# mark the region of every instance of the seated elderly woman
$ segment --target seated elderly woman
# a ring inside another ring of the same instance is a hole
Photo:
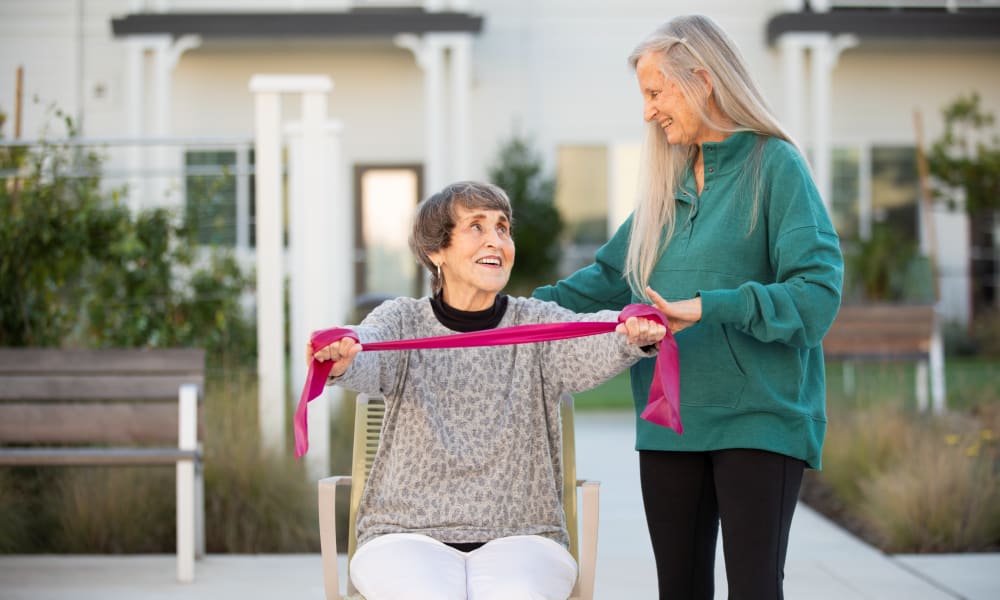
[[[359,547],[350,564],[351,580],[367,600],[478,599],[566,599],[573,588],[577,567],[568,549],[568,536],[561,498],[561,436],[559,396],[595,387],[642,358],[654,354],[667,329],[659,322],[633,317],[618,325],[616,333],[541,343],[457,349],[359,353],[365,343],[475,331],[525,324],[578,321],[615,321],[617,313],[576,314],[550,302],[502,295],[514,263],[511,205],[503,190],[490,184],[461,181],[420,203],[409,243],[419,260],[430,272],[435,295],[419,299],[398,298],[379,305],[355,329],[360,343],[346,337],[325,347],[307,350],[308,359],[335,360],[328,383],[357,391],[385,395],[386,411],[381,438],[359,507],[356,526]]]

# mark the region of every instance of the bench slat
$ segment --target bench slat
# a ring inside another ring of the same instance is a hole
[[[0,375],[0,401],[13,400],[94,400],[123,399],[136,400],[177,398],[178,390],[181,385],[191,383],[203,388],[203,376],[199,374],[192,375],[184,374],[149,375],[129,376],[102,373],[87,375]]]
[[[178,431],[178,405],[174,403],[84,404],[40,404],[18,403],[0,404],[0,442],[11,443],[177,443]]]
[[[96,372],[111,373],[162,373],[167,372],[200,374],[204,371],[205,353],[203,349],[173,348],[80,350],[43,348],[0,348],[0,373],[92,373]]]
[[[127,465],[173,465],[182,460],[198,460],[200,456],[198,451],[182,450],[175,448],[80,448],[0,448],[0,465],[11,466],[44,465],[86,466]]]
[[[824,357],[831,359],[879,360],[918,360],[929,356],[935,325],[934,307],[925,305],[897,305],[875,304],[871,305],[848,305],[842,307],[823,341]]]

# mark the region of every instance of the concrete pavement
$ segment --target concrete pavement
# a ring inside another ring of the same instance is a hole
[[[318,554],[292,555],[209,555],[196,564],[196,582],[181,585],[174,580],[176,567],[173,555],[105,556],[0,556],[0,600],[119,600],[140,598],[154,600],[192,600],[290,598],[298,600],[323,600],[321,565]],[[1000,598],[1000,554],[921,555],[889,556],[869,546],[800,503],[793,522],[786,568],[785,597],[791,600],[909,599],[914,600],[995,600]],[[578,476],[601,481],[601,507],[596,590],[598,600],[657,600],[655,573],[639,494],[638,457],[633,448],[633,425],[630,413],[583,413],[577,414]],[[727,598],[721,543],[716,573],[718,599]]]

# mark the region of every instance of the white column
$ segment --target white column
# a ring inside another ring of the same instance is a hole
[[[802,36],[793,33],[782,35],[778,42],[781,53],[781,65],[782,69],[784,125],[789,132],[800,144],[804,145],[802,116],[803,96],[803,85],[802,87],[804,43]]]
[[[198,47],[201,43],[200,36],[186,35],[173,42],[169,36],[158,36],[154,46],[153,89],[154,106],[152,127],[154,137],[166,138],[171,134],[172,75],[181,55],[188,50]],[[151,186],[154,204],[161,204],[167,199],[170,182],[170,174],[179,172],[181,164],[180,157],[180,149],[159,144],[155,150],[154,165],[158,172]],[[174,205],[182,205],[183,198],[174,198]]]
[[[811,47],[811,92],[813,124],[812,129],[812,160],[815,182],[824,203],[829,211],[831,210],[832,172],[830,147],[831,119],[830,79],[832,67],[830,55],[830,43],[828,34],[820,34]]]
[[[449,81],[451,97],[451,125],[450,172],[447,180],[470,179],[468,163],[469,150],[468,143],[470,91],[471,81],[471,34],[453,34],[449,39],[450,56],[449,67]]]
[[[135,142],[143,136],[145,116],[144,107],[145,72],[144,66],[146,45],[141,39],[131,38],[126,41],[126,135],[132,140],[128,152],[128,162],[130,175],[128,199],[130,210],[135,213],[145,206],[145,190],[143,177],[140,173],[145,170],[144,150]]]
[[[330,168],[323,157],[325,146],[322,142],[326,97],[333,84],[327,76],[305,76],[255,75],[250,82],[250,89],[255,95],[255,111],[257,294],[259,413],[262,443],[269,452],[283,453],[286,432],[285,417],[286,402],[284,338],[284,309],[283,305],[284,271],[282,267],[283,201],[281,181],[281,156],[280,93],[303,93],[304,143],[301,168],[293,165],[294,174],[292,184],[296,193],[323,196],[327,187],[322,177],[324,168]],[[304,251],[310,259],[324,264],[331,259],[327,253],[318,253],[315,248],[306,247]],[[292,347],[291,361],[304,361],[304,342],[298,347]],[[302,242],[322,243],[322,237],[308,233],[298,236]],[[292,285],[303,277],[293,269]],[[321,215],[326,205],[322,200],[316,209]],[[317,278],[317,284],[322,285],[326,276]],[[343,260],[349,264],[350,254],[345,254]],[[316,288],[321,300],[324,291]],[[322,323],[323,328],[334,323]]]
[[[827,34],[811,34],[812,63],[811,68],[811,92],[813,107],[813,169],[817,187],[828,210],[831,210],[832,194],[831,121],[831,88],[832,72],[842,51],[858,44],[857,38],[852,35],[840,35],[833,37]]]
[[[424,74],[424,120],[425,152],[424,165],[426,190],[429,194],[440,190],[447,182],[445,159],[444,104],[444,96],[442,91],[444,64],[444,48],[440,38],[433,34],[428,34],[422,37],[411,34],[401,34],[395,37],[396,44],[412,51]]]
[[[255,82],[251,79],[251,90],[255,92],[255,163],[256,223],[256,295],[258,362],[258,396],[261,442],[268,452],[279,454],[283,452],[285,431],[285,383],[284,330],[282,248],[283,221],[281,175],[280,96],[278,90],[263,91],[255,88]]]
[[[334,185],[338,183],[339,152],[332,156],[331,134],[339,133],[339,124],[327,123],[327,93],[312,91],[302,95],[302,120],[293,130],[290,180],[290,322],[293,405],[298,403],[297,393],[304,387],[307,370],[303,356],[305,347],[313,331],[343,324],[347,312],[342,291],[342,280],[349,279],[352,239],[341,232],[337,222],[351,224],[350,211],[337,210],[351,203],[334,193]],[[311,480],[330,475],[329,453],[330,395],[328,391],[310,402],[308,428],[311,448],[306,456],[306,466]]]

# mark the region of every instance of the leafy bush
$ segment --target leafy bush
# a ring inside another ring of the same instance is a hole
[[[179,346],[205,348],[211,361],[249,362],[255,354],[255,328],[240,306],[240,295],[250,288],[251,280],[244,275],[232,255],[218,248],[200,252],[190,231],[167,209],[152,209],[134,215],[122,202],[123,190],[104,191],[101,184],[101,155],[65,145],[44,143],[37,147],[0,151],[0,170],[16,174],[0,179],[0,346],[73,346],[96,347]],[[72,121],[57,111],[71,136],[74,132]]]

